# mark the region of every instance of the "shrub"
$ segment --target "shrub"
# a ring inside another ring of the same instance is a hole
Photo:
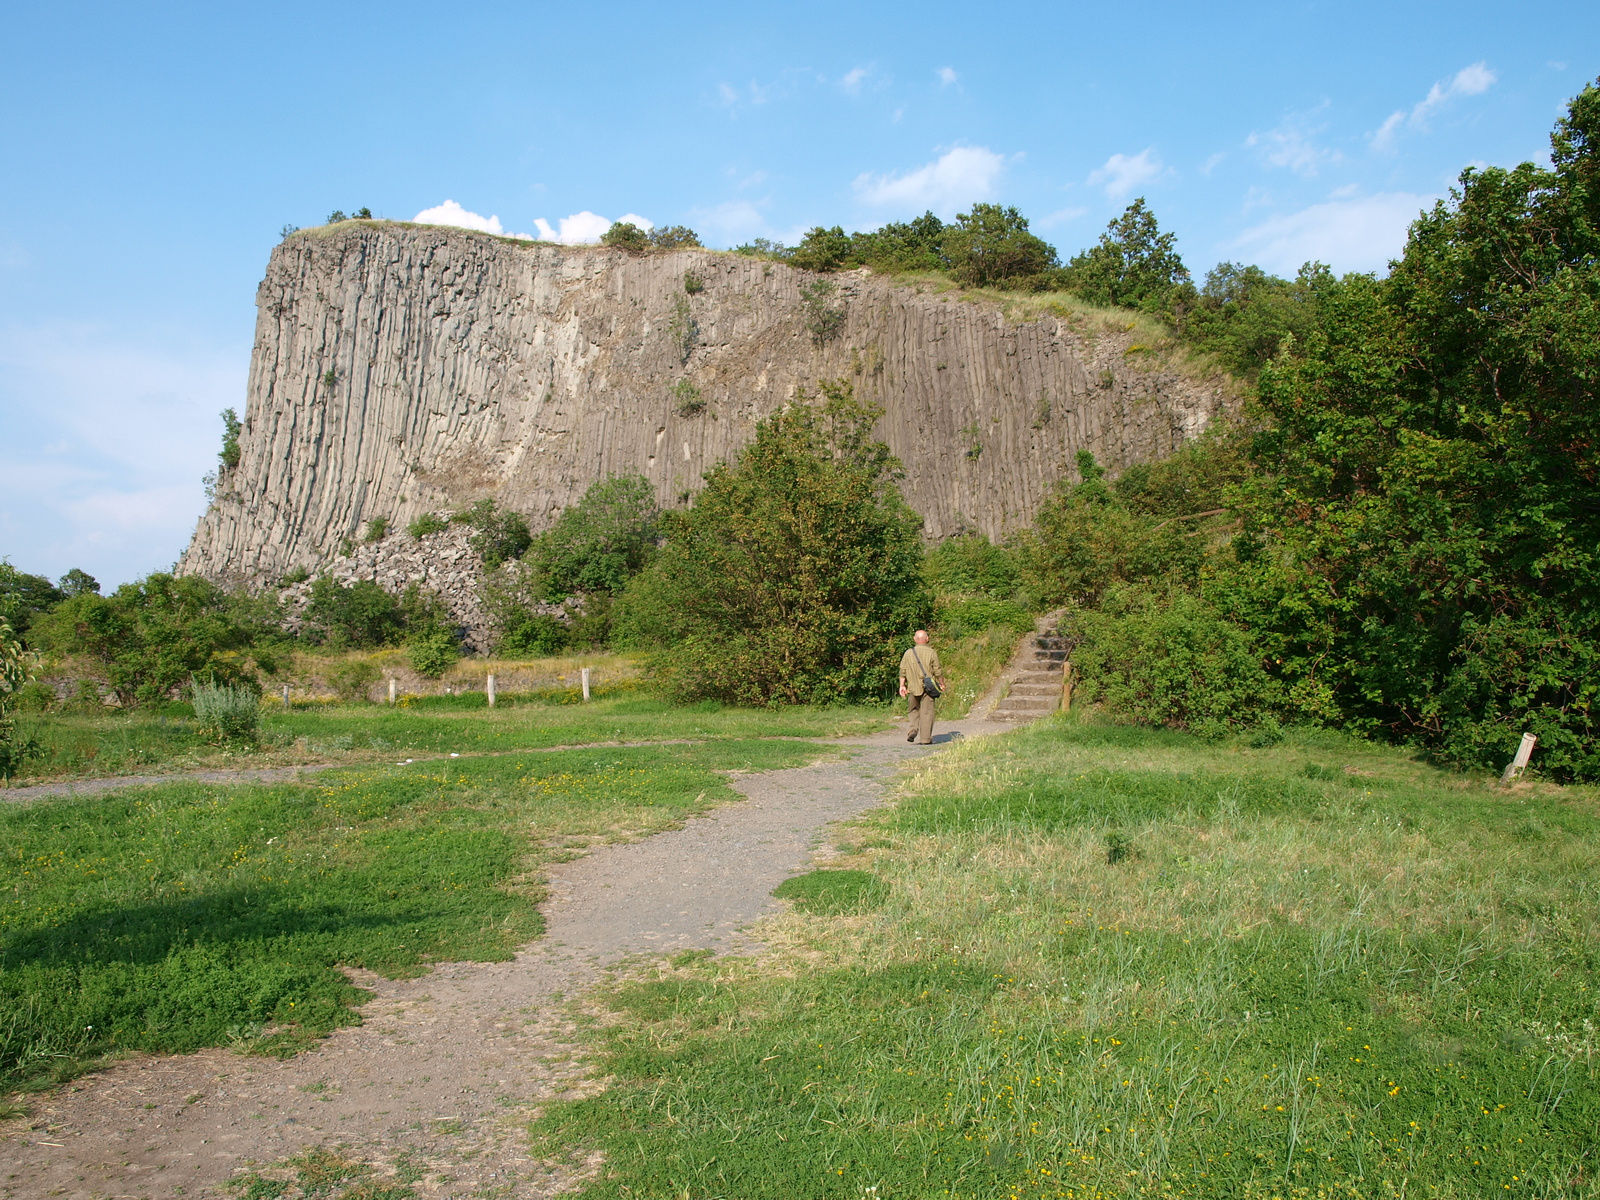
[[[460,659],[460,649],[454,637],[444,631],[433,631],[409,639],[406,648],[410,664],[417,673],[426,677],[438,678]]]
[[[47,612],[64,598],[63,592],[51,583],[48,577],[20,572],[6,560],[0,559],[0,621],[4,621],[10,628],[14,637],[25,645],[29,644],[28,632],[33,621]]]
[[[87,592],[63,601],[32,627],[51,650],[93,659],[118,703],[127,706],[170,699],[191,677],[210,674],[225,683],[244,683],[258,670],[273,670],[278,639],[276,606],[269,602],[231,596],[202,578],[156,573],[136,582],[123,585],[108,597]]]
[[[329,575],[323,575],[313,582],[310,602],[305,611],[305,623],[308,640],[338,648],[372,648],[391,644],[398,640],[403,626],[403,617],[396,599],[374,581],[360,580],[342,586]]]
[[[601,237],[601,244],[630,253],[639,254],[648,252],[651,246],[648,234],[633,223],[616,222]]]
[[[506,562],[520,559],[532,544],[533,539],[525,518],[515,511],[499,509],[494,498],[483,498],[454,516],[452,520],[472,527],[475,531],[469,543],[487,569],[492,571]]]
[[[507,657],[548,657],[560,653],[567,643],[567,626],[550,614],[524,611],[520,613],[514,623],[503,627],[498,648],[499,655]]]
[[[1081,677],[1080,694],[1085,700],[1101,702],[1111,712],[1128,719],[1215,736],[1236,730],[1275,726],[1287,707],[1284,686],[1264,669],[1262,653],[1249,632],[1227,620],[1203,598],[1183,591],[1164,595],[1122,584],[1108,590],[1099,608],[1081,612],[1074,617],[1072,662]]]
[[[844,303],[833,301],[838,287],[830,280],[815,280],[801,288],[801,303],[805,326],[811,334],[814,344],[820,346],[838,337],[844,329],[847,313]]]
[[[938,592],[954,595],[979,595],[999,598],[1014,596],[1020,578],[1014,555],[1007,547],[993,544],[981,534],[968,534],[947,539],[929,551],[926,561],[926,576]]]
[[[684,272],[683,281],[684,290],[687,294],[694,295],[703,291],[705,287],[705,282],[699,275],[692,271]]]
[[[676,295],[673,300],[673,314],[667,324],[669,333],[675,341],[680,363],[687,363],[690,358],[697,343],[699,334],[699,326],[688,300],[684,295]]]
[[[652,249],[666,251],[697,248],[701,247],[701,243],[695,231],[681,224],[654,229],[647,236]]]
[[[198,732],[209,741],[225,743],[237,742],[254,745],[259,739],[260,711],[260,696],[254,689],[244,686],[218,683],[214,678],[198,679],[191,681],[190,694],[196,718]]]
[[[942,634],[954,638],[982,632],[996,626],[1003,626],[1019,636],[1034,627],[1033,615],[1025,608],[1010,600],[982,598],[969,598],[940,605],[936,613],[936,626]]]
[[[928,615],[929,603],[920,576],[919,518],[905,505],[895,484],[899,465],[870,432],[881,411],[856,400],[846,380],[823,385],[820,404],[802,392],[799,402],[761,422],[735,462],[713,468],[692,508],[663,516],[665,541],[652,567],[634,580],[619,607],[617,624],[622,637],[658,647],[652,662],[668,688],[680,698],[763,704],[820,703],[888,695],[896,677],[893,644]]]
[[[411,537],[420,540],[430,535],[443,531],[448,528],[450,523],[447,519],[429,511],[419,516],[408,525],[407,530]]]
[[[34,660],[14,634],[8,622],[0,617],[0,779],[8,779],[17,773],[24,761],[38,753],[38,745],[30,738],[22,738],[11,715],[19,695],[33,680]]]
[[[675,411],[681,417],[687,418],[698,415],[706,409],[706,402],[701,393],[700,389],[688,380],[681,380],[672,388],[672,395],[678,403]]]
[[[327,682],[343,700],[350,703],[363,702],[369,699],[371,686],[380,678],[379,668],[366,658],[355,658],[336,664],[327,672]]]
[[[956,223],[944,228],[941,243],[952,277],[966,287],[1006,286],[1020,280],[1039,276],[1056,265],[1057,255],[1053,247],[1028,231],[1028,221],[1016,208],[982,203],[974,205],[970,212],[958,215]]]
[[[370,519],[367,523],[363,540],[369,544],[381,541],[388,533],[390,522],[388,517],[378,516]]]
[[[641,475],[608,477],[591,485],[578,503],[563,511],[549,530],[540,537],[531,558],[543,577],[544,599],[555,602],[576,594],[621,593],[630,579],[648,564],[658,541],[660,515],[651,483]]]

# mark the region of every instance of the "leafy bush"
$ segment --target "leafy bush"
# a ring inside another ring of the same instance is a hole
[[[31,627],[48,649],[92,659],[119,704],[126,706],[169,699],[193,676],[211,674],[223,683],[244,683],[259,670],[273,670],[279,639],[276,607],[269,602],[229,596],[209,581],[196,577],[156,573],[136,582],[123,585],[108,597],[86,592],[63,601]]]
[[[438,678],[460,659],[460,649],[456,641],[450,634],[440,631],[434,631],[408,639],[406,648],[408,659],[412,667],[417,673],[426,677]]]
[[[430,512],[419,516],[408,525],[407,532],[415,539],[420,540],[432,534],[444,531],[449,527],[449,520],[434,513]]]
[[[687,294],[694,295],[703,291],[705,287],[705,282],[702,277],[692,271],[686,271],[683,276],[683,284],[684,290]]]
[[[33,681],[34,663],[32,657],[15,636],[8,622],[0,617],[0,779],[8,779],[15,775],[25,760],[37,752],[36,744],[18,733],[12,714],[20,693]]]
[[[647,253],[651,247],[648,234],[637,226],[628,222],[616,222],[601,236],[601,244],[613,248],[636,254]]]
[[[800,288],[802,311],[806,329],[810,332],[814,344],[821,346],[838,337],[844,329],[847,313],[844,303],[833,300],[838,289],[833,282],[826,280],[815,280]]]
[[[503,657],[548,657],[558,654],[567,644],[567,626],[553,616],[543,613],[523,611],[512,625],[503,626],[497,652]]]
[[[735,462],[714,467],[692,508],[662,517],[664,543],[652,567],[633,581],[619,606],[616,623],[623,637],[657,647],[652,662],[666,686],[679,698],[766,704],[823,703],[889,694],[895,679],[894,644],[928,615],[929,603],[920,576],[919,518],[906,507],[895,485],[899,465],[870,432],[881,411],[856,401],[847,381],[823,384],[820,403],[802,393],[799,403],[760,422]]]
[[[260,698],[257,691],[249,687],[217,683],[214,678],[198,679],[191,681],[190,695],[201,736],[213,742],[255,744],[259,738],[260,714]]]
[[[1030,611],[1013,601],[985,598],[969,598],[942,603],[936,611],[935,624],[940,633],[950,638],[960,638],[998,626],[1006,628],[1019,636],[1034,628],[1034,619]]]
[[[694,230],[682,225],[655,228],[647,235],[651,246],[654,250],[666,251],[699,248],[702,244]]]
[[[339,663],[329,669],[326,681],[345,702],[353,703],[367,701],[370,696],[370,688],[380,678],[380,671],[373,662],[365,658],[352,658]]]
[[[1262,652],[1247,631],[1227,620],[1203,598],[1183,591],[1163,595],[1119,584],[1107,592],[1098,608],[1076,613],[1072,626],[1075,645],[1071,659],[1081,678],[1080,693],[1085,700],[1102,702],[1110,712],[1141,722],[1187,730],[1209,736],[1262,726],[1274,727],[1284,712],[1287,698],[1282,684],[1264,669]]]
[[[525,518],[515,511],[499,509],[494,498],[483,498],[454,516],[451,520],[471,526],[476,531],[468,543],[486,567],[492,571],[506,562],[520,559],[532,544],[533,539]]]
[[[991,597],[1012,597],[1016,592],[1020,577],[1014,554],[1006,547],[993,544],[981,534],[969,534],[946,539],[931,550],[926,558],[926,576],[938,592],[950,595],[979,595]]]
[[[686,418],[698,415],[706,409],[706,402],[699,388],[686,379],[678,382],[672,389],[673,398],[677,401],[676,411],[679,416]]]
[[[48,578],[19,571],[7,560],[0,559],[0,620],[8,625],[16,639],[27,645],[29,627],[36,618],[47,612],[64,598],[62,591],[52,584]]]
[[[551,528],[539,538],[531,558],[543,575],[545,600],[556,602],[576,594],[621,593],[628,581],[648,564],[659,537],[660,514],[652,485],[643,475],[612,476],[591,484],[580,501],[561,513]]]
[[[379,542],[387,535],[390,524],[389,518],[384,516],[372,517],[367,523],[363,539],[368,544]]]
[[[951,275],[957,282],[969,287],[1006,287],[1038,279],[1058,263],[1055,249],[1029,231],[1027,219],[1014,207],[982,203],[974,204],[970,212],[958,215],[956,223],[943,230],[942,248]]]
[[[369,648],[389,645],[399,640],[404,622],[397,599],[374,581],[358,580],[343,586],[326,573],[313,582],[310,600],[305,611],[305,629],[308,640],[335,648]]]

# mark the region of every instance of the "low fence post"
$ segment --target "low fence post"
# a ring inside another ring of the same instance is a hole
[[[1524,733],[1513,760],[1505,769],[1500,782],[1502,786],[1508,785],[1526,769],[1537,742],[1537,737],[1530,733]]]
[[[388,680],[388,704],[395,705],[397,698],[397,682],[395,677],[390,676]]]
[[[487,673],[486,686],[487,706],[491,709],[495,707],[496,701],[496,675],[493,673]]]
[[[282,687],[282,694],[283,704],[285,712],[289,711],[290,703],[290,684],[284,683]]]
[[[1063,676],[1060,705],[1060,710],[1064,712],[1070,711],[1074,682],[1073,668],[1070,662],[1063,662]]]
[[[582,695],[584,702],[589,702],[591,698],[591,668],[587,667],[582,667],[580,673],[581,679]]]

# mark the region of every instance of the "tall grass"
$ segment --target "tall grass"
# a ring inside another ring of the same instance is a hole
[[[876,912],[795,912],[764,929],[771,958],[668,966],[615,992],[621,1022],[603,1035],[600,1066],[618,1079],[604,1095],[554,1109],[537,1128],[549,1140],[604,1149],[611,1169],[585,1195],[889,1196],[1594,1196],[1600,1110],[1600,831],[1595,792],[1537,786],[1506,794],[1486,780],[1440,773],[1394,752],[1327,737],[1294,738],[1271,750],[1055,717],[1021,733],[955,749],[931,761],[857,833],[869,848],[829,866],[872,872],[882,884]]]

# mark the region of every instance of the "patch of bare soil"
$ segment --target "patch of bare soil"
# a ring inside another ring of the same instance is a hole
[[[313,1050],[282,1062],[217,1049],[186,1056],[139,1056],[115,1064],[32,1102],[30,1116],[0,1123],[0,1198],[99,1200],[115,1197],[276,1196],[276,1180],[292,1184],[285,1196],[333,1195],[362,1182],[368,1194],[471,1197],[539,1198],[570,1191],[600,1165],[579,1153],[562,1161],[531,1157],[525,1124],[544,1101],[599,1089],[583,1060],[565,1002],[628,956],[673,954],[687,949],[750,950],[738,931],[777,904],[769,894],[785,877],[805,868],[826,826],[875,806],[899,761],[935,750],[963,730],[946,725],[933,748],[906,745],[901,733],[849,740],[852,757],[735,779],[746,799],[637,843],[605,846],[551,869],[547,935],[506,963],[441,963],[428,975],[401,982],[361,974],[356,981],[374,991],[359,1027],[338,1031]],[[964,733],[995,731],[974,722]]]

